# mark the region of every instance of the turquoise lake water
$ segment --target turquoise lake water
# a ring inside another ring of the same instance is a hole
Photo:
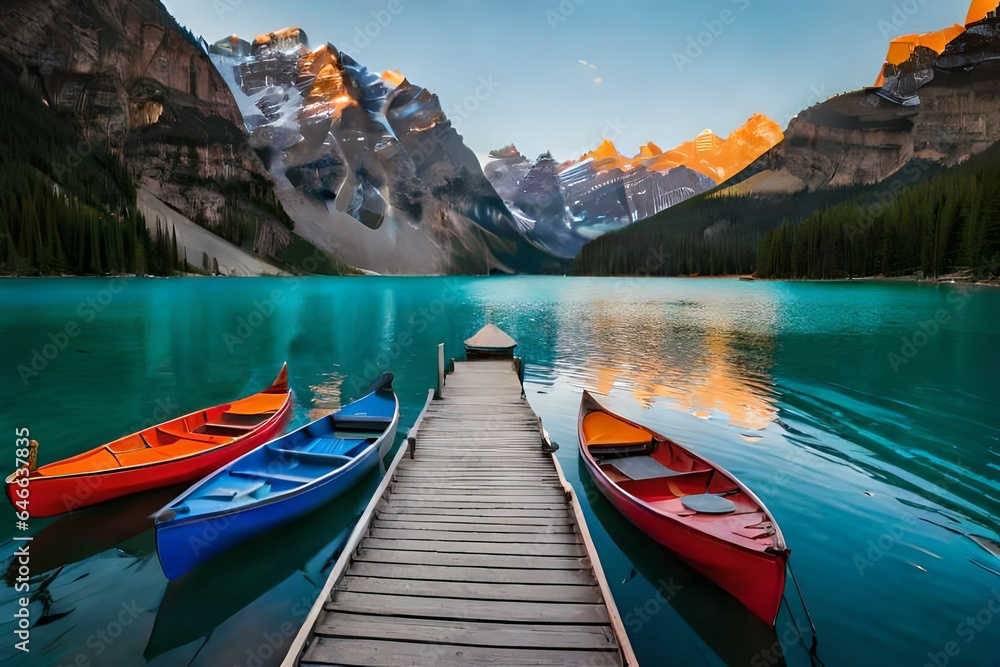
[[[0,282],[0,415],[8,443],[0,442],[0,468],[14,468],[14,428],[30,428],[43,464],[95,446],[148,424],[257,391],[270,383],[283,361],[289,362],[297,425],[353,399],[381,370],[393,370],[402,405],[401,434],[411,425],[436,377],[436,344],[444,341],[448,357],[461,357],[461,341],[488,321],[503,327],[520,342],[528,399],[560,447],[558,458],[579,495],[619,609],[642,665],[774,665],[779,643],[790,666],[810,664],[793,628],[805,618],[794,594],[772,630],[626,522],[594,489],[577,459],[576,416],[583,388],[609,395],[608,405],[674,438],[740,476],[771,508],[793,552],[792,562],[819,633],[818,657],[827,665],[1000,665],[1000,557],[988,550],[1000,524],[1000,289],[887,283],[744,283],[733,280],[520,278],[98,279],[9,280]],[[31,655],[12,650],[17,594],[11,568],[0,591],[0,665],[277,665],[377,482],[374,474],[350,494],[306,517],[209,562],[178,581],[168,582],[160,570],[147,517],[182,489],[164,489],[50,519],[32,519]],[[14,512],[5,502],[0,514],[0,567],[14,552]]]

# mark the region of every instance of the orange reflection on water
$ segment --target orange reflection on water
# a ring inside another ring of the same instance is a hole
[[[580,379],[585,388],[608,395],[616,384],[630,391],[643,407],[649,408],[661,398],[672,407],[706,420],[717,411],[726,414],[730,425],[745,429],[759,430],[768,426],[777,416],[771,379],[764,369],[772,365],[773,344],[769,336],[735,329],[730,323],[708,323],[703,327],[686,324],[683,317],[673,320],[654,317],[630,318],[622,310],[623,304],[597,304],[595,316],[588,321],[587,344],[574,343],[565,353],[584,358],[576,362],[589,370]],[[634,304],[624,308],[635,310]]]
[[[341,389],[346,376],[334,373],[324,377],[323,381],[318,384],[310,385],[310,391],[313,397],[312,404],[307,411],[308,419],[312,421],[337,411],[342,406]]]

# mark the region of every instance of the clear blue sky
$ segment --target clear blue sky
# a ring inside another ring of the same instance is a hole
[[[825,97],[873,83],[885,55],[888,36],[929,31],[964,21],[970,0],[839,0],[835,2],[771,0],[335,0],[163,0],[178,20],[211,42],[233,32],[251,40],[254,35],[292,25],[305,29],[313,47],[329,41],[373,70],[399,69],[413,82],[436,93],[467,143],[479,155],[511,142],[531,158],[548,149],[562,161],[609,135],[623,153],[632,154],[647,140],[669,148],[708,128],[724,136],[755,112],[766,113],[784,126],[795,113]],[[701,39],[701,53],[688,42]]]

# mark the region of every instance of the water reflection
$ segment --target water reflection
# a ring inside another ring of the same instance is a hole
[[[325,576],[345,545],[363,506],[381,479],[378,471],[374,471],[337,500],[277,530],[258,536],[234,549],[211,560],[179,579],[168,583],[143,655],[149,661],[185,645],[198,641],[199,664],[213,664],[210,650],[206,648],[216,630],[273,590],[280,589],[284,595],[303,604],[290,605],[285,619],[270,619],[268,627],[279,627],[284,620],[300,622],[310,604],[298,600],[283,583],[301,572],[312,588],[317,589],[323,585]],[[282,543],[281,558],[262,558],[261,553],[270,553],[276,540]],[[238,579],[246,584],[233,586]]]
[[[759,431],[772,423],[777,415],[776,400],[770,370],[773,366],[774,332],[762,330],[757,321],[751,327],[744,321],[746,314],[725,309],[706,308],[705,304],[686,300],[669,302],[597,300],[559,319],[559,338],[552,359],[553,372],[570,379],[577,388],[608,394],[617,387],[632,394],[643,407],[649,408],[658,403],[706,419],[717,413],[725,415],[732,426]],[[771,307],[765,303],[756,306],[765,313]]]
[[[44,574],[66,565],[87,559],[124,543],[152,528],[153,524],[149,516],[179,494],[186,487],[182,485],[169,487],[114,500],[67,514],[54,520],[33,536],[31,547],[32,552],[31,569],[34,574]],[[4,581],[11,586],[16,575],[17,559],[11,561],[4,575]],[[144,543],[138,543],[130,554],[137,557],[146,555]]]

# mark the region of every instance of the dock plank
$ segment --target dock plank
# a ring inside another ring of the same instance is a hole
[[[596,586],[580,586],[516,584],[509,582],[496,583],[488,582],[448,582],[414,579],[399,581],[376,577],[365,577],[353,573],[342,581],[339,589],[351,592],[463,599],[520,601],[525,602],[581,603],[598,604],[601,600],[599,590]]]
[[[548,530],[511,532],[487,531],[451,531],[427,528],[395,528],[384,526],[380,521],[371,532],[371,538],[435,541],[451,541],[532,544],[538,543],[557,544],[583,544],[575,533],[559,532]]]
[[[567,585],[592,586],[593,582],[589,572],[585,569],[539,569],[465,566],[461,567],[390,563],[374,561],[356,561],[351,569],[351,573],[359,576],[380,577],[398,580],[415,579],[442,581],[552,585]]]
[[[374,526],[378,528],[414,531],[421,535],[423,531],[467,532],[474,533],[527,534],[553,534],[562,533],[576,535],[575,530],[569,521],[527,525],[515,523],[489,523],[479,520],[472,522],[453,522],[450,517],[430,516],[427,521],[406,521],[393,517],[380,517]]]
[[[434,619],[418,619],[342,613],[327,615],[317,628],[317,634],[329,637],[358,638],[420,642],[430,642],[455,645],[547,649],[612,651],[616,648],[612,636],[604,627],[583,625],[529,626],[514,623],[508,624],[465,621],[456,623]]]
[[[478,600],[459,598],[444,598],[402,595],[387,595],[337,590],[324,608],[328,611],[340,611],[391,616],[487,621],[512,621],[526,623],[552,623],[556,618],[561,623],[584,624],[606,624],[609,620],[605,607],[601,604],[534,602],[526,602],[506,600]]]
[[[623,664],[616,652],[604,651],[567,651],[560,649],[541,650],[537,649],[456,646],[448,644],[378,641],[363,639],[345,639],[320,637],[306,652],[301,664],[308,667],[319,665],[402,667],[425,667],[430,664],[439,667],[515,667],[521,665],[530,665],[554,667],[599,667]]]

